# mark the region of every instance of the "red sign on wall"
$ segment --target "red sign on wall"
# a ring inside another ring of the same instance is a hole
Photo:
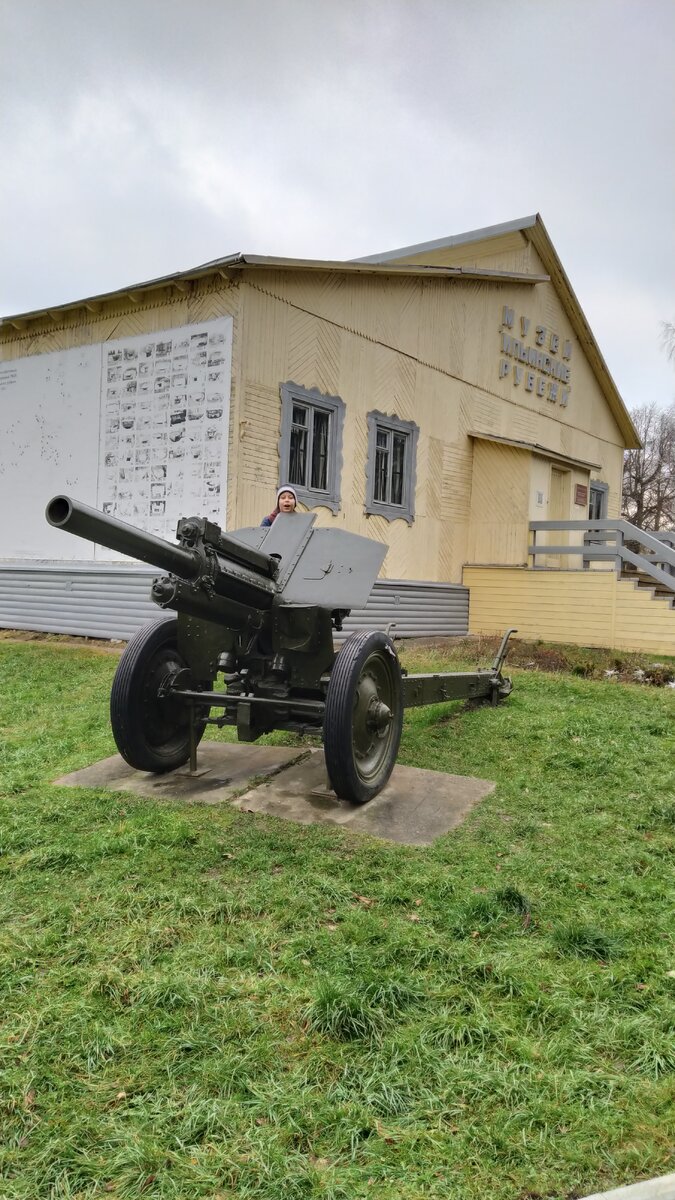
[[[583,506],[587,506],[588,502],[588,489],[586,485],[580,484],[575,484],[575,505]]]

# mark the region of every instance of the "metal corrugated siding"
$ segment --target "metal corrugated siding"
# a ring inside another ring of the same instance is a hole
[[[151,568],[120,566],[116,564],[52,564],[0,563],[0,627],[79,635],[107,639],[128,639],[144,623],[157,617],[159,611],[150,598],[150,585],[157,572]],[[460,585],[419,581],[379,580],[375,584],[365,609],[353,611],[345,621],[342,637],[357,629],[378,630],[392,625],[392,633],[397,637],[464,635],[468,632],[469,590]]]
[[[469,590],[461,585],[415,581],[377,580],[374,586],[365,609],[353,611],[344,623],[344,636],[357,629],[380,630],[392,624],[392,634],[397,637],[443,636],[462,635],[468,632]]]

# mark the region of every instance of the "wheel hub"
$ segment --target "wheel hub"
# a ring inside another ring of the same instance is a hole
[[[384,682],[376,668],[376,664],[370,664],[369,669],[365,670],[360,679],[355,694],[354,707],[353,746],[356,757],[365,765],[367,763],[371,766],[378,761],[383,752],[382,743],[387,737],[393,717],[392,711],[387,703],[380,698]]]
[[[384,734],[392,719],[393,714],[390,709],[385,703],[378,699],[372,699],[369,705],[366,721],[366,726],[374,732],[381,736]]]
[[[402,714],[400,665],[390,640],[384,633],[356,633],[348,639],[336,659],[328,687],[324,720],[324,743],[329,777],[336,792],[341,798],[360,803],[372,798],[385,786],[394,764],[401,734]]]

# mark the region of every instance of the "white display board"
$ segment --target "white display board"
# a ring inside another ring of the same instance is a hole
[[[88,543],[47,526],[43,508],[51,496],[62,491],[144,529],[173,540],[179,516],[202,514],[226,526],[227,455],[232,343],[232,318],[220,319],[64,351],[30,356],[0,365],[0,410],[4,435],[0,455],[0,509],[5,517],[0,526],[0,558],[92,560],[95,549]],[[97,559],[122,557],[97,547]]]

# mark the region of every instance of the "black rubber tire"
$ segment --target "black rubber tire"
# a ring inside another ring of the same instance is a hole
[[[174,702],[158,699],[157,692],[161,681],[168,673],[184,668],[186,664],[178,652],[178,620],[174,618],[156,620],[142,627],[129,642],[122,656],[113,680],[110,699],[110,717],[113,734],[120,754],[135,769],[160,773],[175,769],[188,761],[190,752],[189,714],[187,706],[181,708]],[[200,741],[205,727],[203,723],[195,722],[196,743]]]
[[[382,632],[354,633],[346,640],[335,659],[327,691],[323,734],[326,766],[332,788],[340,798],[359,804],[365,803],[379,793],[388,781],[396,761],[402,731],[403,709],[400,665],[391,639]],[[379,730],[366,723],[366,715],[377,700],[387,705],[392,715],[385,728]]]

